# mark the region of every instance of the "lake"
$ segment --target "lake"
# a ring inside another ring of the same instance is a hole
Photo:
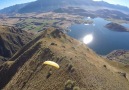
[[[86,35],[91,34],[93,35],[93,41],[87,44],[88,47],[94,50],[97,54],[104,55],[105,55],[111,52],[111,51],[120,49],[129,50],[129,32],[120,32],[112,31],[104,27],[108,22],[109,24],[109,21],[107,21],[101,18],[96,18],[92,20],[94,21],[94,23],[89,25],[79,24],[71,25],[73,26],[69,27],[71,30],[72,31],[68,32],[68,35],[72,37],[81,41],[83,41],[83,39]],[[124,26],[129,27],[129,25],[127,24],[123,24]]]

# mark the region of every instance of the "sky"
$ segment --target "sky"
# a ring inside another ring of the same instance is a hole
[[[3,8],[11,6],[17,4],[25,3],[35,1],[37,0],[0,0],[0,9],[4,9]],[[129,7],[129,0],[102,0],[112,4],[118,4],[123,5]],[[101,0],[93,0],[96,1],[103,1]]]
[[[0,0],[0,9],[2,9],[6,7],[12,6],[12,5],[25,3],[35,1],[37,0]]]
[[[93,0],[96,1],[104,1],[112,4],[116,4],[123,5],[129,7],[129,0]]]

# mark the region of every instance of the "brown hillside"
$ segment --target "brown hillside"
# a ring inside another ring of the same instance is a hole
[[[9,58],[17,51],[23,46],[31,40],[32,40],[32,37],[33,35],[27,32],[17,28],[9,26],[0,26],[0,58],[1,56],[0,60],[0,64],[1,63]]]
[[[97,55],[90,49],[83,44],[83,43],[71,38],[60,31],[53,28],[50,29],[45,31],[31,42],[24,46],[23,49],[16,53],[10,60],[3,64],[4,65],[0,67],[0,85],[3,90],[66,90],[65,87],[65,83],[69,80],[75,81],[75,86],[79,86],[81,90],[129,90],[129,84],[128,79],[129,72],[128,68],[124,67],[124,65],[116,62],[107,60]],[[57,62],[60,66],[60,69],[55,69],[54,67],[42,64],[45,60],[49,60]],[[50,69],[51,71],[51,76],[50,73]],[[71,90],[73,89],[68,89]]]

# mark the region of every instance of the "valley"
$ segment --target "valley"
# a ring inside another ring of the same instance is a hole
[[[70,7],[66,8],[60,8],[50,12],[46,12],[24,13],[22,14],[18,13],[10,15],[2,14],[1,13],[0,20],[0,24],[2,25],[6,25],[15,26],[24,30],[30,30],[34,32],[39,32],[44,30],[48,28],[49,27],[56,27],[64,29],[66,29],[72,25],[75,24],[79,24],[92,23],[94,22],[89,22],[88,20],[84,20],[84,18],[89,17],[93,19],[94,18],[100,17],[113,22],[118,23],[129,23],[129,15],[123,13],[119,11],[104,9],[97,10],[95,11],[91,10],[87,10],[76,7]]]
[[[63,29],[67,29],[71,24],[79,23],[77,24],[82,23],[86,22],[82,19],[84,17],[77,15],[73,15],[65,13],[61,14],[61,13],[48,12],[46,13],[34,13],[30,14],[32,13],[27,14],[23,15],[25,14],[19,14],[19,15],[17,14],[13,16],[1,17],[0,21],[2,22],[0,24],[3,25],[8,25],[15,26],[24,30],[30,30],[36,32],[42,31],[48,28],[49,27],[58,27]]]

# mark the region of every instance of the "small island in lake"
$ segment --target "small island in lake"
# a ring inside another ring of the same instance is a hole
[[[105,27],[111,30],[121,32],[129,32],[129,29],[119,24],[111,22],[111,23],[106,24]]]

